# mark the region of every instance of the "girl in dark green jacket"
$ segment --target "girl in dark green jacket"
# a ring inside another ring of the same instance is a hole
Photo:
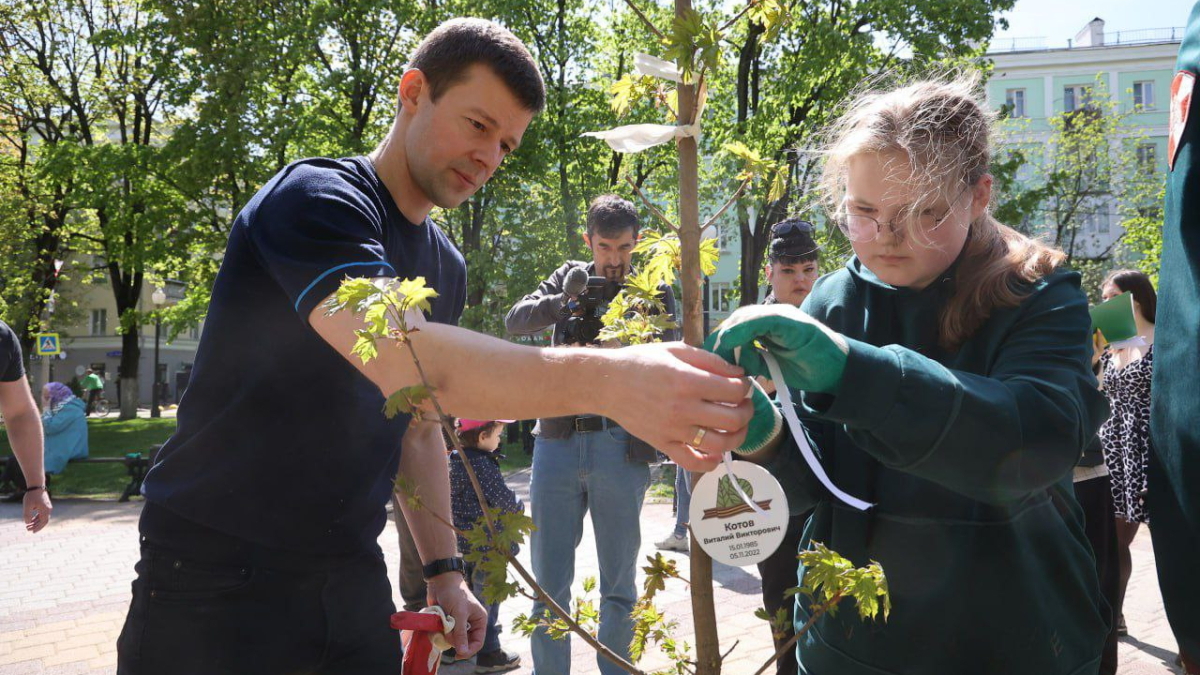
[[[738,310],[709,341],[713,349],[757,376],[768,372],[752,342],[756,340],[779,360],[826,473],[838,489],[875,505],[863,511],[840,500],[818,482],[786,432],[747,458],[764,463],[784,484],[794,513],[816,506],[801,547],[818,540],[860,565],[874,559],[883,564],[894,608],[887,622],[861,621],[853,610],[822,616],[797,646],[801,672],[817,675],[1095,675],[1108,622],[1071,483],[1072,467],[1108,412],[1090,369],[1090,320],[1077,273],[1057,271],[1064,255],[995,221],[987,212],[991,194],[989,117],[973,80],[926,82],[860,97],[832,132],[824,169],[825,193],[832,219],[851,241],[855,255],[844,269],[820,279],[802,309],[761,305]],[[810,620],[808,600],[798,595],[797,627]]]

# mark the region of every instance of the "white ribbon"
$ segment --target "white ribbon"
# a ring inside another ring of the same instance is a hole
[[[723,456],[723,463],[728,477],[735,491],[741,500],[756,513],[763,518],[768,518],[768,514],[751,499],[742,489],[733,468],[731,458],[732,452],[726,452]]]
[[[778,398],[782,405],[782,413],[805,461],[821,483],[839,500],[854,508],[865,511],[875,505],[850,495],[837,487],[827,475],[808,442],[795,411],[789,390],[775,357],[765,350],[760,350],[760,354],[767,366],[775,385]]]
[[[674,63],[645,54],[635,54],[634,59],[634,68],[640,75],[656,77],[673,81],[678,83],[682,83],[682,72]]]
[[[622,126],[610,130],[582,133],[583,136],[603,139],[615,152],[628,153],[636,153],[668,142],[679,138],[698,137],[701,132],[698,124],[689,125],[635,124]]]

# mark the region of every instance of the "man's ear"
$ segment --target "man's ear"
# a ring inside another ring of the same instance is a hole
[[[586,231],[582,234],[582,238],[588,248],[591,249],[592,245],[591,244],[590,237]]]
[[[422,71],[415,69],[409,69],[403,74],[398,87],[398,97],[400,108],[410,114],[414,113],[422,97],[428,87],[428,82]]]

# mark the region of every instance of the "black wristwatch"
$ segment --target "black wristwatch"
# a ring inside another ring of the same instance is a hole
[[[423,577],[427,580],[439,575],[449,572],[458,572],[465,576],[465,563],[462,557],[455,557],[436,560],[429,563],[423,566]]]

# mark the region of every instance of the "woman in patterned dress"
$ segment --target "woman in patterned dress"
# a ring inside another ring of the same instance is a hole
[[[1145,343],[1107,349],[1101,357],[1101,385],[1109,399],[1112,414],[1099,431],[1111,479],[1119,553],[1119,592],[1117,606],[1113,608],[1120,636],[1127,633],[1122,604],[1132,569],[1130,547],[1141,523],[1149,521],[1146,507],[1147,467],[1150,448],[1150,391],[1152,371],[1156,293],[1147,275],[1133,270],[1119,270],[1110,274],[1101,286],[1102,298],[1107,300],[1124,292],[1132,292],[1134,314],[1138,335]]]

